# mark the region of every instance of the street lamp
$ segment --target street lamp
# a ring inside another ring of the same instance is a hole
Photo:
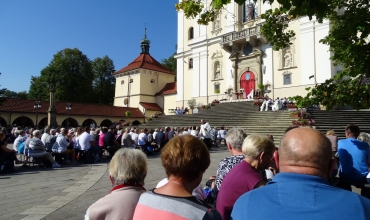
[[[71,103],[67,103],[66,107],[67,113],[68,111],[67,124],[67,129],[69,126],[69,117],[70,111],[72,108],[72,104]]]
[[[41,101],[36,101],[34,105],[34,109],[36,109],[36,127],[38,130],[38,111],[41,107]]]

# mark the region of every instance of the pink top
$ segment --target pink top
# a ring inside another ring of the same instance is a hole
[[[105,134],[103,133],[101,133],[99,137],[99,147],[104,147],[104,138]]]

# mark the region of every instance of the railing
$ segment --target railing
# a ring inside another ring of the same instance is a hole
[[[237,40],[245,38],[249,36],[253,36],[261,34],[260,33],[260,28],[261,24],[258,25],[250,28],[249,28],[242,30],[243,31],[229,33],[222,36],[222,41],[221,43],[223,44]]]

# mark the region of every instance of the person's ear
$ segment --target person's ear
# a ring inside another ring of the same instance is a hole
[[[231,144],[226,142],[228,149],[230,152],[232,150],[232,146],[230,145]]]

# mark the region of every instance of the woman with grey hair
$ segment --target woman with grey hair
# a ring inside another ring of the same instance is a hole
[[[146,191],[144,187],[143,188],[145,178],[147,173],[147,162],[146,155],[141,151],[136,149],[122,148],[115,153],[109,165],[109,177],[113,187],[109,194],[97,201],[88,208],[85,216],[85,220],[96,220],[101,219],[110,220],[114,220],[118,219],[123,220],[132,220],[135,209],[139,199],[140,195]]]
[[[55,161],[50,153],[46,152],[45,147],[40,138],[41,138],[41,134],[40,130],[36,130],[34,131],[33,132],[33,138],[29,141],[28,148],[28,153],[30,157],[37,157],[42,158],[51,162],[53,168],[57,168],[61,166]]]
[[[364,132],[361,132],[357,138],[359,140],[363,142],[368,143],[369,147],[370,145],[370,138],[368,134]]]
[[[215,178],[215,185],[212,190],[212,196],[215,200],[217,199],[217,195],[221,186],[221,184],[224,178],[231,169],[245,159],[245,157],[242,151],[242,145],[244,140],[247,136],[243,129],[239,128],[231,128],[224,137],[226,141],[226,144],[231,155],[221,160],[218,167]]]

